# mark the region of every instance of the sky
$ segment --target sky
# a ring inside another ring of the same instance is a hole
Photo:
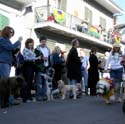
[[[116,4],[124,10],[124,14],[122,16],[118,16],[118,23],[120,24],[121,23],[125,23],[125,0],[113,0]]]

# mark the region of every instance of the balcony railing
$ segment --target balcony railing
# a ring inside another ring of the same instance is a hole
[[[93,37],[94,37],[101,40],[106,42],[111,43],[113,42],[111,34],[109,34],[109,33],[102,30],[102,32],[100,33],[97,26],[90,25],[88,22],[88,26],[87,31],[83,31],[82,28],[81,23],[82,21],[85,22],[85,20],[83,20],[68,13],[63,12],[63,11],[53,7],[51,6],[39,6],[41,7],[36,7],[35,9],[35,13],[36,23],[40,23],[43,22],[48,21],[48,17],[52,16],[53,14],[54,18],[57,18],[54,16],[59,16],[55,14],[57,13],[55,12],[57,11],[61,12],[61,13],[64,17],[63,22],[61,19],[60,23],[58,19],[58,22],[56,19],[55,22],[56,23],[65,27],[72,30],[75,30],[90,36]],[[54,11],[55,9],[56,9],[56,11]],[[62,16],[58,17],[61,18],[61,17]]]

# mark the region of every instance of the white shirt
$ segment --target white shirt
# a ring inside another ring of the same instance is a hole
[[[89,62],[89,58],[86,56],[85,55],[81,61],[82,63],[82,67],[86,68]]]
[[[40,50],[43,54],[43,56],[48,58],[50,53],[47,47],[40,47]],[[46,61],[44,61],[44,64],[46,68],[49,64],[48,60]]]
[[[113,56],[111,51],[109,55],[109,56],[106,62],[105,69],[106,71],[108,67],[110,64],[110,68],[114,70],[117,69],[122,68],[121,62],[122,58],[122,57],[123,56],[118,53],[114,53],[114,54]]]

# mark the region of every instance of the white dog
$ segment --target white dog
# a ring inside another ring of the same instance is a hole
[[[61,80],[58,81],[58,86],[60,93],[61,91],[62,99],[65,99],[66,98],[66,94],[70,91],[74,92],[73,93],[73,99],[76,99],[78,88],[76,85],[65,85],[63,81]]]
[[[53,100],[53,96],[52,87],[52,83],[53,77],[55,73],[55,70],[53,68],[49,68],[46,73],[47,74],[41,74],[41,76],[43,76],[46,81],[46,87],[47,91],[46,92],[48,100]]]

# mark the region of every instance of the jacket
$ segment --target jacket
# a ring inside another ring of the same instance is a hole
[[[15,49],[20,47],[21,45],[22,44],[18,41],[13,44],[11,42],[8,38],[2,37],[0,37],[0,63],[6,63],[11,65],[13,61],[13,50],[15,50]]]

